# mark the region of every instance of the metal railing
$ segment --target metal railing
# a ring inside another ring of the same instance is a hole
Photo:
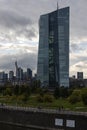
[[[39,107],[35,108],[31,107],[21,107],[16,105],[14,106],[10,106],[5,104],[1,104],[0,107],[0,109],[15,110],[22,111],[26,111],[24,112],[28,111],[32,112],[30,111],[35,112],[49,113],[63,114],[77,115],[82,115],[87,116],[87,112],[77,112],[68,110],[60,109],[47,109]]]

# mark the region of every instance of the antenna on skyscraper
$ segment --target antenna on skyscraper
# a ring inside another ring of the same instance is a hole
[[[18,68],[17,61],[16,59],[15,64],[16,70]]]
[[[57,11],[59,9],[59,5],[57,1]]]

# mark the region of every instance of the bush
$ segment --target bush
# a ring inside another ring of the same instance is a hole
[[[25,101],[26,103],[28,99],[28,95],[24,94],[17,97],[18,102],[19,101],[21,101],[25,103]]]
[[[53,96],[49,94],[46,94],[42,96],[40,95],[37,96],[37,101],[40,102],[53,102]]]
[[[19,94],[19,85],[18,85],[14,86],[14,87],[13,91],[14,95],[18,96]]]
[[[53,96],[48,94],[44,95],[44,102],[53,102]]]
[[[36,98],[38,102],[43,102],[43,96],[39,95],[38,94]]]
[[[19,93],[20,95],[25,94],[29,96],[30,96],[31,93],[30,88],[30,87],[26,85],[23,85],[19,87]]]
[[[75,90],[71,93],[73,94],[68,98],[70,103],[74,104],[80,101],[81,101],[81,91],[79,90]]]
[[[54,96],[57,100],[59,97],[59,87],[56,87],[54,92]]]
[[[12,96],[12,92],[11,88],[6,88],[6,90],[4,90],[4,95],[7,95]]]
[[[63,87],[63,86],[59,88],[59,96],[63,98],[69,97],[68,96],[68,88],[67,87]]]
[[[81,94],[83,103],[86,105],[87,105],[87,88],[83,88],[85,89],[82,89],[82,93]]]

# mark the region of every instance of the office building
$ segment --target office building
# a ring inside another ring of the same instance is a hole
[[[83,80],[83,72],[77,72],[77,79],[82,80]]]
[[[23,80],[23,70],[20,66],[18,69],[18,80],[21,81]]]
[[[29,68],[27,68],[27,79],[31,79],[32,77],[32,70]]]
[[[8,74],[3,71],[4,72],[0,72],[0,82],[3,82],[4,83],[8,81]]]
[[[47,85],[50,89],[54,89],[56,87],[60,86],[69,87],[69,7],[64,7],[66,8],[58,9],[57,7],[57,10],[53,12],[43,15],[40,16],[39,27],[39,42],[38,57],[37,74],[37,79],[40,80],[43,87],[47,87]]]
[[[15,64],[16,70],[16,81],[20,81],[23,80],[23,69],[20,67],[18,67],[17,62],[16,60]]]
[[[9,71],[9,80],[12,81],[14,80],[14,72],[13,71]]]
[[[19,77],[18,76],[18,68],[17,61],[15,62],[16,72],[16,79],[17,81]]]

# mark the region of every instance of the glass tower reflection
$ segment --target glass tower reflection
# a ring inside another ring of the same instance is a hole
[[[58,9],[55,11],[48,14],[42,15],[40,16],[39,27],[39,42],[38,57],[37,74],[37,78],[41,81],[42,85],[53,89],[58,86],[70,87],[69,86],[69,7],[64,7],[66,8]]]

